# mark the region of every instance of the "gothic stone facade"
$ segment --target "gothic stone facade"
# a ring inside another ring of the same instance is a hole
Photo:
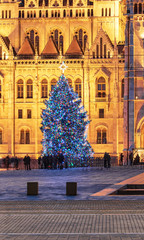
[[[42,144],[41,146],[42,134],[40,130],[41,118],[41,109],[44,108],[43,100],[49,98],[49,93],[57,81],[61,73],[59,67],[61,62],[64,61],[68,67],[65,72],[70,84],[81,98],[90,120],[91,120],[88,133],[88,139],[95,153],[95,156],[103,156],[105,151],[109,152],[112,156],[118,157],[120,153],[124,151],[126,160],[128,150],[135,148],[144,148],[143,100],[144,96],[143,87],[144,44],[143,35],[143,6],[142,2],[138,3],[115,0],[111,1],[107,0],[99,1],[95,0],[91,1],[79,0],[38,0],[24,0],[21,2],[1,0],[0,5],[0,158],[8,155],[22,157],[28,152],[32,158],[36,158],[41,154]]]

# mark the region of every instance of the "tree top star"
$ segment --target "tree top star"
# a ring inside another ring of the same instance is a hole
[[[63,74],[64,72],[67,68],[68,66],[65,65],[64,60],[61,65],[59,67],[61,70]]]

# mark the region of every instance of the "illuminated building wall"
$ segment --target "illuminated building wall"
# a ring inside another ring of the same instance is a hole
[[[142,1],[127,1],[126,23],[125,36],[125,82],[124,105],[124,149],[125,161],[127,161],[127,156],[134,148],[134,153],[140,153],[141,159],[144,159],[143,148],[144,150],[144,89],[144,82],[143,84],[144,78],[144,26],[143,21],[144,5]]]
[[[105,150],[114,156],[118,156],[123,150],[125,137],[123,127],[124,118],[123,114],[124,106],[124,82],[125,68],[124,55],[125,27],[128,21],[125,15],[126,9],[125,2],[117,0],[111,1],[69,0],[42,0],[37,1],[33,0],[23,0],[20,4],[14,0],[10,1],[1,0],[0,5],[0,114],[0,156],[2,157],[8,154],[21,157],[28,153],[36,159],[41,152],[42,145],[41,144],[42,134],[40,130],[41,116],[41,108],[44,107],[43,100],[49,97],[49,92],[53,87],[61,74],[59,67],[61,62],[64,61],[68,67],[64,75],[69,79],[69,83],[80,96],[91,121],[89,128],[88,138],[95,152],[95,156],[103,156]],[[137,51],[142,52],[143,49],[142,44],[144,43],[139,41]],[[135,64],[143,64],[143,56],[139,57],[141,62],[134,60]],[[141,83],[143,78],[137,74],[137,84]],[[141,29],[136,20],[133,19],[135,28]],[[141,35],[136,34],[133,41],[137,42]],[[141,92],[137,86],[137,96],[140,97]],[[138,102],[138,107],[142,106],[142,102]],[[135,30],[140,34],[141,30]],[[138,138],[139,132],[138,131],[136,138]]]

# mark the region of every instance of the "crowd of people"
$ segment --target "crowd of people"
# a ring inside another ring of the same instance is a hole
[[[89,159],[83,163],[75,160],[75,166],[72,161],[71,163],[67,161],[67,159],[62,153],[62,152],[57,153],[59,154],[51,155],[47,155],[39,156],[38,159],[37,165],[39,169],[63,169],[64,166],[66,168],[71,167],[86,166],[90,166],[90,159]],[[27,153],[23,159],[20,159],[15,156],[14,156],[10,158],[9,155],[4,158],[3,161],[4,167],[8,170],[10,166],[14,169],[18,170],[19,168],[19,163],[23,161],[24,166],[25,170],[31,170],[31,159],[29,155]],[[133,152],[130,152],[128,156],[127,164],[133,166],[131,165],[136,165],[140,163],[140,157],[137,152],[136,156],[133,156]],[[111,157],[109,153],[105,152],[104,155],[104,157],[100,159],[101,161],[99,162],[103,162],[103,167],[106,168],[110,168],[111,166]],[[122,152],[119,157],[119,163],[120,165],[124,165],[123,158],[124,160],[124,156]],[[91,160],[93,159],[92,157]],[[87,165],[86,163],[87,161]]]
[[[40,170],[41,168],[48,169],[55,169],[60,168],[58,169],[63,169],[63,164],[65,164],[65,168],[69,167],[68,166],[68,163],[64,157],[62,153],[60,153],[56,155],[49,155],[39,156],[38,161],[38,165]]]
[[[41,169],[55,169],[60,168],[58,169],[63,169],[63,167],[67,168],[68,167],[68,163],[66,159],[64,161],[64,157],[62,153],[60,153],[56,155],[47,155],[39,156],[38,161],[38,168]],[[15,156],[10,158],[9,155],[5,156],[7,157],[3,159],[3,163],[4,167],[8,170],[10,167],[17,170],[19,169],[19,164],[23,159],[24,168],[26,170],[31,170],[31,159],[29,155],[27,153],[22,160],[20,159]]]
[[[6,157],[6,158],[3,159],[3,162],[6,169],[8,170],[11,163],[13,165],[13,169],[14,167],[17,171],[18,169],[19,163],[19,159],[15,156],[14,156],[10,158],[8,154]]]

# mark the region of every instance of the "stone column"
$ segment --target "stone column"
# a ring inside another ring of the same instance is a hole
[[[128,164],[128,153],[134,149],[134,99],[135,95],[134,88],[134,47],[133,18],[133,3],[128,1],[127,4],[127,18],[125,34],[125,83],[124,102],[124,164]]]

